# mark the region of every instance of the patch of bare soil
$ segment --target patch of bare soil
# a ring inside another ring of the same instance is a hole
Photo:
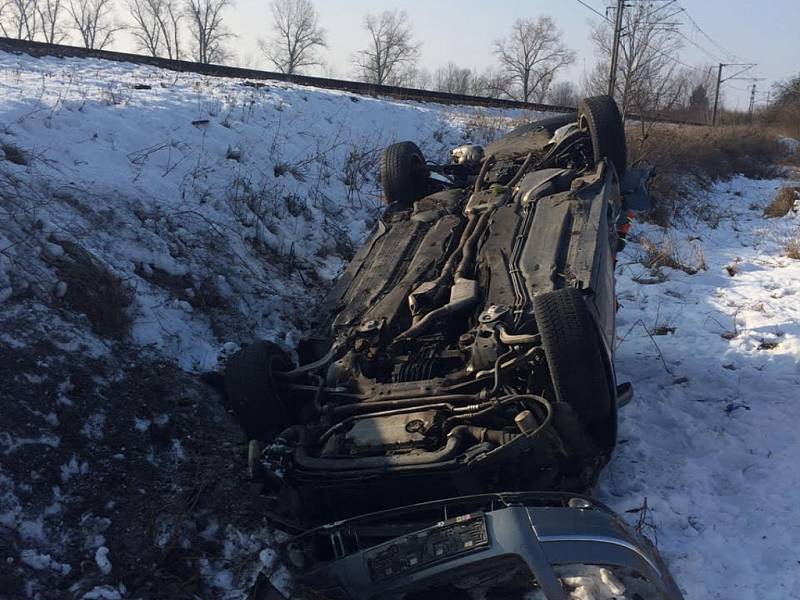
[[[0,322],[0,384],[3,398],[3,415],[0,433],[0,589],[4,598],[54,599],[91,597],[180,598],[215,598],[253,578],[253,562],[270,543],[254,533],[265,526],[259,495],[246,490],[243,439],[212,390],[199,380],[166,362],[123,343],[83,335],[78,324],[47,320],[40,304],[22,302],[10,307],[6,303]],[[92,596],[100,588],[109,596]]]

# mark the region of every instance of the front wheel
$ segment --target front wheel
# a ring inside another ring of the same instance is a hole
[[[261,440],[274,436],[285,428],[289,423],[289,412],[277,389],[273,375],[274,370],[290,370],[292,365],[288,357],[276,344],[265,341],[257,341],[243,348],[231,357],[225,370],[225,393],[227,406],[233,413],[241,428],[249,440],[257,439]]]
[[[384,200],[388,203],[397,203],[404,206],[410,206],[425,195],[428,187],[429,173],[423,154],[415,143],[408,141],[391,144],[383,152],[380,163],[380,178],[384,194]]]

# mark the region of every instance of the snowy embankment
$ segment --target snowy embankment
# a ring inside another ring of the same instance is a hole
[[[124,284],[132,340],[176,358],[185,370],[206,370],[214,365],[220,340],[246,332],[291,346],[294,334],[314,306],[308,290],[334,277],[371,226],[377,212],[375,173],[379,150],[395,140],[415,139],[430,159],[441,159],[450,147],[467,139],[483,139],[506,125],[503,112],[394,102],[289,85],[203,77],[105,61],[41,59],[0,54],[0,145],[7,159],[3,164],[4,193],[16,192],[13,207],[18,216],[3,228],[4,261],[0,265],[0,298],[13,297],[29,287],[78,303],[67,270],[46,267],[81,251],[63,246],[62,241],[76,241]],[[119,325],[110,332],[126,335],[128,329]]]
[[[397,102],[287,85],[212,78],[98,60],[42,59],[0,53],[0,390],[4,412],[0,430],[0,596],[13,598],[244,597],[262,566],[271,560],[271,533],[265,526],[259,496],[246,491],[240,434],[226,418],[214,394],[192,374],[215,367],[218,357],[239,342],[268,337],[289,348],[313,319],[315,304],[371,227],[379,210],[375,177],[380,149],[393,141],[415,139],[430,159],[442,160],[450,148],[467,140],[483,142],[523,113]]]

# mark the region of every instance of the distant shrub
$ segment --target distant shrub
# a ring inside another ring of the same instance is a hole
[[[762,216],[775,218],[787,215],[794,207],[796,202],[800,196],[800,188],[791,186],[783,186],[778,192],[771,202],[765,208]]]
[[[0,148],[6,160],[15,164],[24,166],[30,164],[30,159],[27,152],[26,152],[15,145],[7,142],[0,143]]]
[[[788,257],[796,260],[800,260],[800,240],[795,239],[788,242],[785,249],[787,258]]]
[[[738,174],[753,178],[776,177],[780,172],[778,164],[786,159],[787,151],[781,144],[775,132],[767,129],[747,126],[729,126],[714,128],[706,127],[659,124],[644,132],[637,125],[627,128],[629,162],[645,161],[655,165],[655,174],[650,183],[650,188],[653,204],[650,220],[660,225],[666,225],[676,216],[685,212],[691,188],[698,186],[706,186],[715,181],[724,181]]]

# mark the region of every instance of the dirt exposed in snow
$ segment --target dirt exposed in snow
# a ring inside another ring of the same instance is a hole
[[[4,597],[80,598],[129,597],[213,597],[253,582],[260,564],[258,554],[272,544],[261,514],[258,494],[247,493],[240,436],[209,387],[166,360],[128,345],[96,339],[90,348],[84,330],[75,338],[75,326],[54,318],[40,306],[22,302],[6,309],[2,322],[3,338],[14,345],[0,344],[0,385],[4,399],[3,432],[0,438],[0,519],[2,523],[0,585]]]

